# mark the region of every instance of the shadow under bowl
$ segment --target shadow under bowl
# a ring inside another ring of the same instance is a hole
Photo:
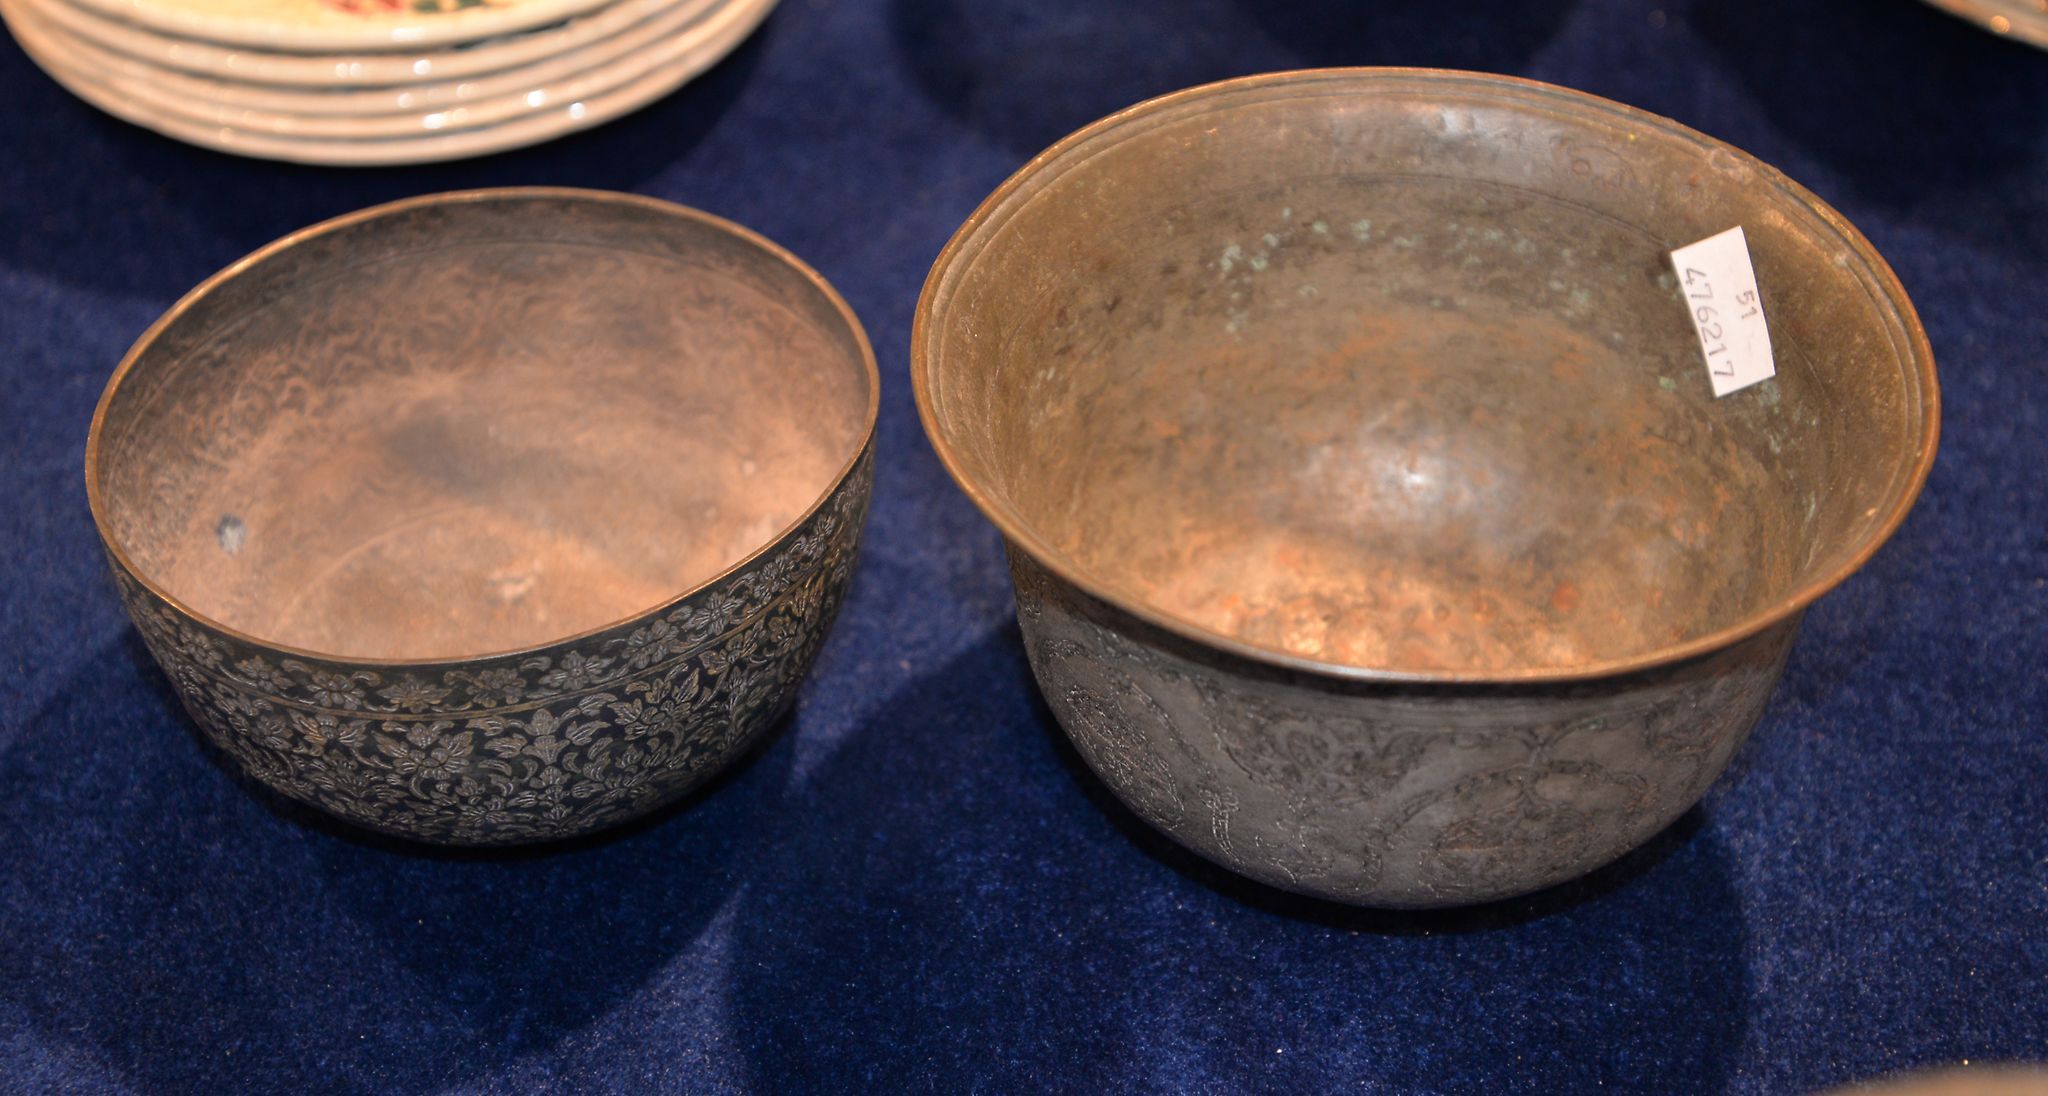
[[[286,795],[374,829],[437,843],[498,844],[563,838],[629,819],[681,797],[739,754],[786,708],[828,628],[848,582],[869,495],[878,380],[865,332],[836,292],[792,255],[738,225],[661,201],[591,191],[515,189],[437,195],[376,207],[307,229],[268,246],[204,282],[139,339],[107,385],[87,444],[87,492],[128,610],[196,722],[248,775]]]
[[[1197,852],[1265,882],[1325,897],[1387,907],[1463,904],[1522,894],[1587,872],[1631,849],[1691,806],[1726,765],[1771,694],[1804,607],[1861,565],[1905,516],[1934,458],[1938,399],[1930,349],[1903,289],[1865,239],[1818,199],[1757,160],[1665,119],[1569,90],[1502,77],[1440,71],[1362,69],[1273,74],[1193,89],[1141,104],[1076,133],[1025,166],[971,217],[937,260],[916,313],[912,378],[927,431],[951,473],[1009,539],[1032,666],[1062,724],[1102,778],[1140,814]],[[1716,399],[1670,250],[1736,226],[1746,229],[1779,371],[1775,378]]]

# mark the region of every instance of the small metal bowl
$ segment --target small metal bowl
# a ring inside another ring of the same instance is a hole
[[[936,261],[917,310],[911,369],[922,418],[942,461],[1009,541],[1027,652],[1049,704],[1092,768],[1135,812],[1195,852],[1276,887],[1389,908],[1455,905],[1521,894],[1583,874],[1638,845],[1695,803],[1745,739],[1777,681],[1803,609],[1865,562],[1908,512],[1935,454],[1938,398],[1930,350],[1903,289],[1865,239],[1819,200],[1761,162],[1665,119],[1569,90],[1501,77],[1410,69],[1281,73],[1192,89],[1137,106],[1077,132],[1028,164],[974,213]],[[1716,400],[1667,251],[1737,225],[1748,231],[1778,361],[1778,377]]]
[[[859,321],[823,279],[783,249],[723,219],[651,199],[586,191],[527,189],[448,194],[402,201],[332,220],[275,242],[207,280],[143,334],[113,375],[94,417],[86,454],[87,495],[128,612],[199,727],[256,781],[349,821],[411,839],[472,845],[536,842],[593,831],[671,803],[745,751],[790,703],[846,592],[869,496],[879,379]]]

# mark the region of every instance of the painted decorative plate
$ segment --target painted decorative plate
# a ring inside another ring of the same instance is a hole
[[[199,123],[164,111],[153,96],[136,97],[110,85],[101,74],[74,65],[29,22],[13,19],[9,23],[24,51],[51,77],[84,100],[121,119],[188,143],[244,156],[312,164],[361,166],[435,162],[472,157],[530,145],[600,124],[657,100],[720,60],[743,41],[773,9],[777,0],[722,0],[715,10],[678,36],[660,45],[659,64],[617,87],[567,103],[557,103],[500,123],[413,137],[351,140],[291,137],[219,124]],[[0,14],[9,14],[10,3],[0,0]]]
[[[72,31],[46,17],[55,5],[38,4],[35,0],[0,0],[9,22],[40,38],[44,50],[112,85],[128,80],[150,87],[151,95],[176,114],[178,107],[267,112],[315,118],[363,118],[411,116],[421,131],[459,127],[455,116],[423,121],[434,114],[464,111],[505,96],[518,96],[530,106],[541,106],[554,97],[553,86],[586,72],[610,66],[681,32],[720,8],[723,0],[672,0],[659,14],[608,37],[529,63],[471,77],[367,87],[315,87],[281,86],[200,75],[164,66]]]
[[[405,50],[498,37],[571,18],[608,4],[612,0],[77,0],[80,6],[166,34],[224,44],[287,52],[321,53],[345,51]]]
[[[703,7],[702,0],[622,0],[563,22],[481,41],[403,51],[366,52],[292,53],[210,43],[160,33],[82,6],[87,0],[21,0],[20,8],[76,37],[164,70],[241,83],[329,91],[353,88],[382,88],[476,77],[567,55],[680,7]]]

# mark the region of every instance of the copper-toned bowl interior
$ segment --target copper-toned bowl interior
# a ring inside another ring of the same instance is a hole
[[[270,645],[358,659],[448,659],[539,646],[661,607],[773,542],[836,485],[872,430],[876,392],[862,334],[836,295],[781,250],[727,223],[662,203],[572,192],[487,192],[405,203],[324,225],[268,249],[204,286],[140,341],[111,386],[96,427],[89,478],[103,531],[140,577],[191,611]]]
[[[991,198],[940,259],[922,302],[914,367],[925,419],[943,459],[1015,543],[1084,588],[1182,633],[1309,668],[1463,680],[1583,674],[1672,658],[1784,617],[1860,564],[1904,514],[1932,459],[1936,390],[1924,336],[1893,276],[1851,227],[1771,169],[1659,118],[1543,86],[1460,73],[1302,73],[1179,94],[1107,120],[1048,151]],[[1778,378],[1716,400],[1666,251],[1739,224],[1749,236],[1778,356]]]

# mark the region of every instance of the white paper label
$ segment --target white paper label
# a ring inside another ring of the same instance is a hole
[[[1739,226],[1672,252],[1671,259],[1699,339],[1715,395],[1719,398],[1775,375],[1775,364],[1753,268],[1743,229]]]

